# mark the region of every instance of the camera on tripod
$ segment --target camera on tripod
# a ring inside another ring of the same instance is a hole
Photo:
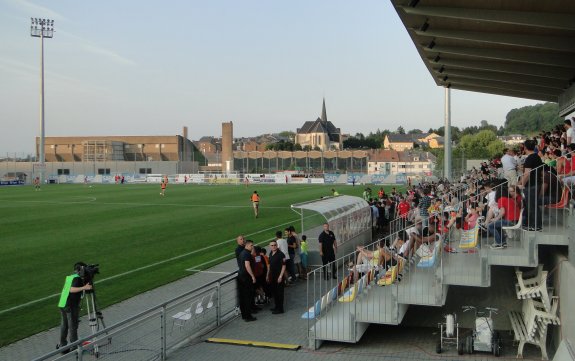
[[[87,283],[93,284],[93,280],[96,274],[99,274],[99,264],[91,264],[84,266],[80,269],[79,276],[83,278],[84,282]]]

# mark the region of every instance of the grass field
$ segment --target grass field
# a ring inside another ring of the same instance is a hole
[[[164,198],[159,195],[159,185],[138,185],[56,185],[44,186],[40,192],[34,192],[31,186],[0,188],[0,226],[2,249],[0,253],[0,273],[2,296],[0,300],[0,346],[1,346],[59,324],[56,295],[60,292],[65,276],[71,273],[73,264],[78,261],[100,264],[101,274],[97,276],[99,304],[101,308],[191,274],[185,269],[194,268],[203,269],[227,259],[220,256],[233,252],[236,235],[242,233],[259,243],[272,238],[276,230],[280,230],[291,224],[298,225],[298,216],[289,209],[291,204],[314,199],[330,194],[331,185],[251,185],[248,189],[243,186],[170,185]],[[262,196],[260,218],[255,220],[249,198],[254,189]],[[362,187],[340,186],[337,190],[342,194],[361,196]],[[106,283],[106,278],[119,276],[112,281]]]

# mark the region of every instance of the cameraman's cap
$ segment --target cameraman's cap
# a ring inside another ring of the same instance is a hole
[[[88,265],[83,262],[76,262],[78,263],[74,264],[74,271],[80,271],[82,267],[86,267]]]

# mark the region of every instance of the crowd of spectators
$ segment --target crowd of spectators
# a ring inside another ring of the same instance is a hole
[[[398,192],[394,187],[388,195],[382,188],[375,194],[367,187],[362,195],[371,207],[374,230],[380,235],[387,235],[385,242],[379,243],[373,251],[358,246],[355,268],[352,261],[349,267],[361,274],[368,268],[378,267],[389,268],[401,260],[417,254],[421,256],[428,255],[441,239],[447,252],[456,252],[449,243],[460,240],[463,232],[479,226],[484,237],[493,237],[491,248],[497,250],[505,249],[507,245],[504,227],[521,223],[522,230],[529,232],[541,231],[543,226],[544,206],[557,205],[570,199],[575,179],[575,143],[573,119],[528,139],[516,148],[505,148],[502,155],[482,163],[478,168],[473,167],[459,178],[450,182],[444,178],[408,186],[406,192]]]

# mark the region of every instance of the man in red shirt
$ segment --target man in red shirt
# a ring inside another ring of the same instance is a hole
[[[517,188],[514,186],[509,186],[508,193],[498,198],[497,203],[499,210],[498,214],[488,226],[489,232],[495,236],[495,243],[490,247],[493,249],[501,249],[507,247],[504,231],[502,233],[502,227],[511,225],[518,222],[521,209],[521,199],[517,192]]]
[[[410,205],[405,198],[403,195],[400,199],[400,202],[397,207],[400,219],[400,229],[405,229],[406,227],[407,222],[408,214],[410,210]]]

